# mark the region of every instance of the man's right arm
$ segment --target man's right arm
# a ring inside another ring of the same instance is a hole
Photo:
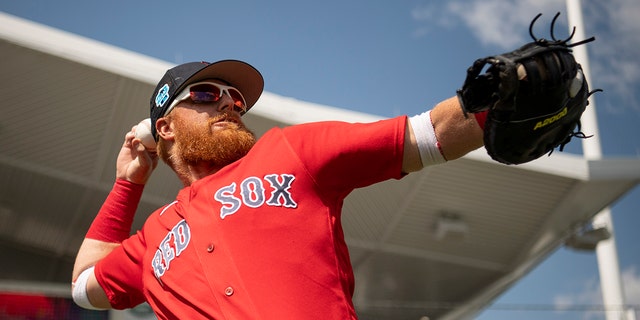
[[[80,248],[73,271],[72,294],[75,302],[81,306],[87,308],[104,309],[110,309],[111,307],[109,300],[105,292],[98,282],[95,275],[93,265],[82,269],[85,264],[78,264],[78,261],[87,263],[92,262],[95,264],[115,249],[121,245],[118,243],[111,243],[103,241],[85,238]],[[83,298],[88,300],[88,305],[82,303]],[[81,288],[76,286],[84,286],[84,290]]]
[[[109,301],[104,291],[98,282],[93,271],[92,267],[119,246],[122,241],[129,237],[132,221],[141,196],[144,185],[157,165],[157,155],[146,150],[134,135],[135,129],[125,135],[125,140],[118,156],[116,167],[116,183],[92,224],[77,254],[72,275],[72,294],[88,299],[90,305],[96,308],[111,308]],[[83,288],[76,288],[76,282],[81,275]]]

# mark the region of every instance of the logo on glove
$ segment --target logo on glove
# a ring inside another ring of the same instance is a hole
[[[557,121],[563,117],[567,115],[568,111],[567,107],[564,107],[561,112],[557,114],[545,119],[542,121],[537,122],[533,129],[534,131],[541,128],[553,123]]]

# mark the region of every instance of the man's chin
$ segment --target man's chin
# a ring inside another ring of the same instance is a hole
[[[251,132],[227,128],[220,128],[225,125],[220,125],[213,135],[200,138],[189,142],[185,144],[180,153],[183,160],[188,163],[194,164],[203,162],[211,164],[215,166],[222,167],[238,160],[247,154],[255,142],[255,138]],[[235,125],[235,123],[230,124]]]

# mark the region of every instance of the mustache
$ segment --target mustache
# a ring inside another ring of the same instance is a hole
[[[214,117],[208,120],[209,124],[213,124],[219,122],[225,121],[228,122],[232,122],[238,125],[239,126],[244,127],[244,125],[239,115],[235,113],[225,111]]]

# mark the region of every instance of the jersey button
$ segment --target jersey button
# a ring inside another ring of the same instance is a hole
[[[225,289],[225,295],[228,296],[232,296],[234,293],[234,289],[230,286]]]
[[[207,247],[207,252],[211,253],[212,252],[214,251],[215,247],[216,246],[212,243],[210,243]]]

